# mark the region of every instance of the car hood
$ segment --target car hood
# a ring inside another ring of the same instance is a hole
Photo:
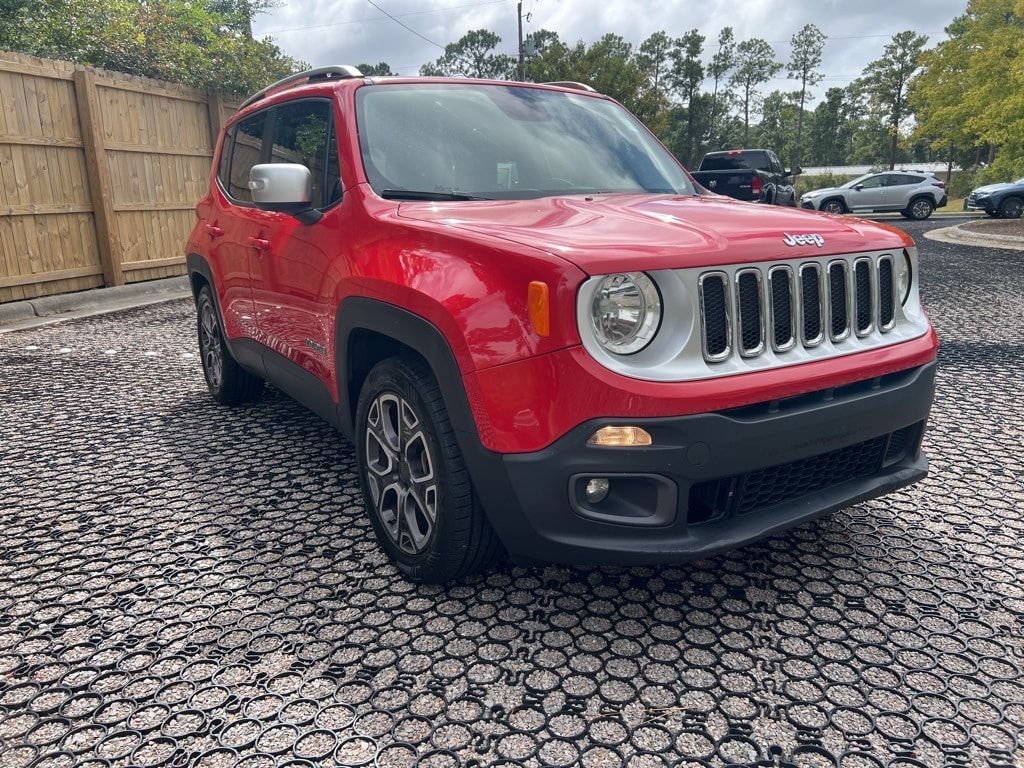
[[[557,256],[590,273],[599,274],[627,270],[652,270],[817,256],[910,246],[913,240],[899,230],[863,220],[796,209],[745,203],[718,196],[616,195],[550,197],[532,200],[422,203],[401,203],[399,217],[514,242]]]
[[[828,188],[824,188],[811,190],[803,194],[802,197],[818,196],[835,192],[841,192],[848,191],[848,188],[842,187],[830,187]]]
[[[996,183],[985,185],[975,189],[973,192],[974,194],[983,193],[990,194],[1019,185],[1012,183],[1002,182],[1004,183]]]

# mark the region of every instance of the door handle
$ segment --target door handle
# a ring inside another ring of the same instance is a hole
[[[252,237],[248,237],[249,246],[260,251],[266,251],[270,249],[271,243],[268,239]]]
[[[225,232],[223,228],[215,225],[207,224],[205,227],[207,233],[213,238],[223,236]]]

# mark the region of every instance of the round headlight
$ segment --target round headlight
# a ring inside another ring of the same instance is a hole
[[[912,283],[912,269],[910,257],[905,250],[902,255],[902,259],[898,260],[897,271],[897,290],[901,305],[905,305],[909,297]]]
[[[603,347],[614,354],[625,355],[636,353],[646,347],[656,335],[661,321],[662,309],[660,296],[654,282],[644,273],[632,272],[605,276],[599,283],[592,304],[592,322],[596,338]]]

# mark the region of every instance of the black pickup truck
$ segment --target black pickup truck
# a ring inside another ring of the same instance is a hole
[[[740,149],[708,153],[704,156],[697,170],[691,174],[699,184],[713,192],[749,202],[790,206],[796,207],[797,200],[793,177],[801,173],[802,168],[785,169],[773,151],[761,149]]]

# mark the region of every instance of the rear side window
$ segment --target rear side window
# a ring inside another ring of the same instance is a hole
[[[231,197],[238,201],[252,203],[252,198],[248,185],[251,167],[261,162],[267,113],[262,112],[241,120],[232,127],[226,136],[218,174],[222,186]]]

